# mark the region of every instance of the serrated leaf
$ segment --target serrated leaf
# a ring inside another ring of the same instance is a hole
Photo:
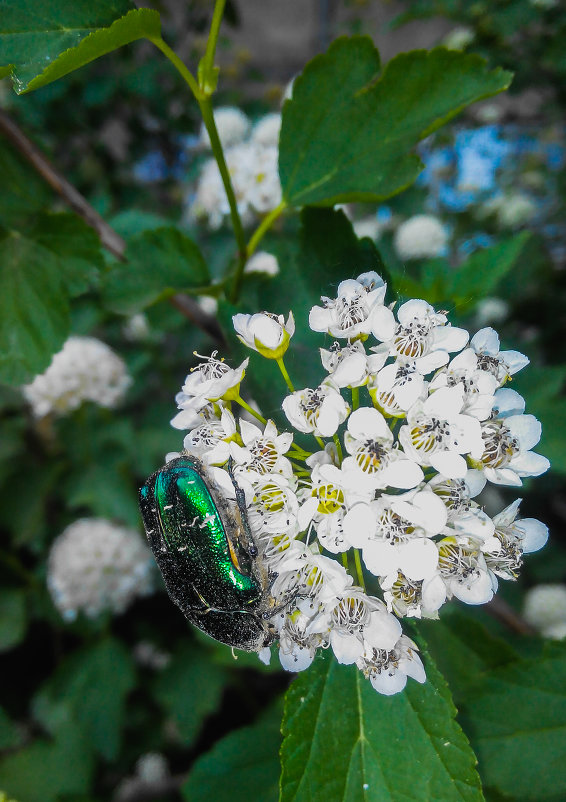
[[[131,0],[76,0],[72,3],[61,0],[48,0],[39,7],[34,0],[19,2],[3,1],[0,25],[0,49],[2,53],[2,64],[9,66],[14,88],[20,94],[41,87],[122,46],[141,38],[160,37],[160,18],[158,12],[147,8],[136,9]]]
[[[168,667],[156,678],[153,688],[157,699],[176,723],[181,737],[186,744],[191,744],[198,734],[206,716],[215,711],[219,706],[226,679],[226,671],[212,663],[205,652],[197,646],[186,643],[177,651]]]
[[[105,276],[103,290],[104,298],[108,307],[114,311],[131,314],[137,312],[161,299],[180,291],[196,292],[210,282],[207,266],[197,245],[188,237],[173,227],[163,227],[153,230],[145,231],[131,239],[126,252],[127,264],[116,264]]]
[[[0,243],[0,381],[9,384],[21,384],[31,379],[49,365],[53,354],[61,348],[69,332],[70,324],[69,306],[67,294],[63,287],[59,261],[49,249],[12,231]]]
[[[20,590],[15,590],[7,589],[0,589],[0,652],[9,650],[18,644],[23,638],[25,634],[27,622],[26,618],[25,597],[24,591]]]
[[[318,656],[311,668],[298,676],[287,693],[283,726],[281,802],[426,802],[478,801],[483,799],[475,766],[475,757],[466,738],[454,718],[456,712],[445,682],[431,661],[427,661],[427,682],[421,686],[410,679],[404,692],[391,697],[381,696],[354,666],[342,666],[327,652]]]
[[[538,802],[546,797],[566,796],[566,773],[564,769],[564,744],[566,740],[566,643],[548,643],[541,655],[534,659],[519,660],[495,669],[487,675],[480,689],[476,688],[466,704],[461,707],[461,721],[477,752],[480,770],[485,785],[494,788],[504,796],[513,799],[518,797]]]
[[[76,296],[88,290],[96,280],[100,269],[104,266],[104,259],[102,254],[100,241],[93,229],[77,216],[69,213],[46,213],[35,218],[34,224],[28,232],[28,236],[53,253],[59,260],[65,287],[70,296]]]
[[[54,802],[66,794],[86,794],[89,789],[94,766],[91,750],[86,739],[76,727],[65,726],[53,741],[41,739],[24,748],[5,757],[0,762],[0,788],[22,802]]]
[[[488,70],[485,61],[477,56],[438,48],[429,52],[417,51],[401,54],[389,62],[380,74],[380,55],[368,37],[343,37],[333,42],[328,51],[312,60],[293,84],[293,97],[284,106],[280,140],[279,169],[284,197],[290,205],[334,204],[339,202],[377,200],[392,196],[412,183],[423,167],[413,150],[417,142],[434,131],[471,103],[502,91],[510,84],[511,74],[501,70]]]
[[[192,767],[188,780],[182,787],[183,798],[189,802],[250,802],[277,802],[279,795],[279,749],[281,742],[280,725],[281,713],[278,707],[263,721],[253,726],[243,728],[231,733],[216,743],[212,750],[199,758]]]
[[[65,728],[70,721],[74,722],[75,728],[85,735],[96,751],[108,760],[115,759],[119,749],[124,717],[125,696],[135,685],[135,676],[132,658],[122,644],[110,638],[101,642],[83,649],[68,657],[43,686],[34,699],[34,714],[48,731],[56,733]]]

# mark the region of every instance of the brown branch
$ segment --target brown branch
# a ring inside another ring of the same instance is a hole
[[[85,222],[96,231],[103,246],[119,260],[125,261],[126,242],[101,216],[72,184],[58,172],[46,157],[5,112],[0,109],[0,131],[26,159],[42,177]],[[223,345],[225,341],[217,320],[203,311],[196,300],[184,294],[177,294],[171,297],[170,302],[189,320]]]
[[[532,636],[537,634],[536,630],[518,613],[505,601],[499,597],[494,597],[486,606],[487,612],[500,621],[509,629],[519,634]]]

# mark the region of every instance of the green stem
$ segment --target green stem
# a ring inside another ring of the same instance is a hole
[[[315,438],[322,450],[326,449],[325,448],[325,444],[323,440],[318,436],[315,435]]]
[[[245,400],[238,396],[239,397],[232,399],[241,406],[247,411],[254,417],[258,420],[265,425],[267,421],[264,417],[250,406]]]
[[[359,405],[359,387],[352,387],[351,389],[352,401],[352,409],[354,410],[358,409]]]
[[[172,63],[188,85],[192,92],[199,105],[202,98],[202,94],[199,86],[196,80],[184,63],[161,37],[149,39],[168,59]]]
[[[200,99],[199,104],[205,126],[209,136],[212,150],[216,160],[226,193],[230,209],[230,214],[238,249],[238,269],[243,273],[246,260],[246,245],[244,232],[229,172],[226,164],[222,147],[214,119],[212,104],[210,97]],[[235,283],[232,295],[234,302],[238,298],[239,288]]]
[[[342,552],[341,555],[341,559],[343,567],[349,572],[349,570],[348,557],[347,552]]]
[[[337,433],[333,434],[333,438],[336,448],[337,452],[340,462],[342,462],[343,458],[343,454],[340,440]]]
[[[256,229],[250,239],[247,246],[247,252],[248,258],[254,253],[260,241],[278,217],[280,216],[287,206],[286,202],[282,199],[281,203],[266,215]]]
[[[365,591],[366,590],[361,561],[359,549],[354,549],[354,554],[356,569],[358,580],[359,586]]]
[[[237,274],[242,273],[245,266],[247,251],[245,237],[235,195],[214,118],[212,104],[209,94],[203,91],[185,64],[161,37],[149,39],[169,60],[187,83],[199,105],[205,126],[208,133],[212,150],[217,163],[230,208],[230,214],[238,249],[238,261]],[[235,281],[232,300],[237,300],[240,284]],[[214,14],[215,16],[219,6],[224,4],[222,0],[218,0]]]
[[[212,88],[206,85],[206,80],[209,76],[214,75],[215,67],[215,55],[218,37],[226,0],[216,0],[208,39],[205,54],[202,59],[199,71],[203,78],[203,82],[200,87],[203,94],[207,95],[212,94],[215,88],[215,81]]]
[[[295,392],[295,390],[284,363],[283,357],[279,358],[276,361],[282,374],[288,388],[291,392]]]

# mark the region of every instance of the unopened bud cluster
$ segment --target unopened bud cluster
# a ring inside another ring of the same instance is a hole
[[[214,355],[192,371],[177,399],[180,410],[172,425],[188,430],[183,448],[206,462],[223,493],[235,494],[228,472],[228,459],[238,483],[245,492],[249,522],[262,555],[275,579],[271,590],[277,611],[271,622],[278,635],[279,658],[286,670],[299,671],[309,667],[318,648],[331,647],[339,663],[356,664],[378,692],[391,695],[403,689],[409,676],[422,683],[426,676],[415,644],[402,632],[401,618],[437,618],[443,603],[453,598],[475,605],[490,601],[500,580],[516,579],[524,554],[542,548],[549,534],[544,523],[520,515],[520,498],[490,518],[476,499],[487,482],[520,488],[524,477],[540,475],[550,467],[547,459],[533,451],[541,436],[541,426],[534,416],[525,413],[524,398],[505,386],[511,376],[527,365],[528,359],[516,351],[501,351],[497,332],[487,327],[472,337],[423,300],[411,300],[397,307],[385,304],[386,284],[373,272],[340,283],[336,298],[325,298],[310,311],[310,328],[330,338],[330,347],[321,348],[321,370],[311,386],[291,391],[281,403],[291,427],[304,435],[297,445],[291,432],[278,432],[272,420],[260,426],[234,416],[248,359],[234,370]],[[263,313],[235,316],[234,324],[241,341],[264,356],[277,360],[289,384],[282,360],[294,332],[294,317]],[[312,452],[302,448],[310,440]]]

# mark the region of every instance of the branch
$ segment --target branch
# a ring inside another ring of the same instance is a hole
[[[500,621],[511,630],[522,635],[536,635],[538,634],[534,628],[518,613],[505,601],[499,597],[494,597],[486,606],[487,612]]]
[[[0,130],[5,136],[36,170],[42,177],[85,222],[96,231],[103,247],[121,261],[125,261],[126,242],[100,215],[88,202],[81,193],[60,174],[46,157],[7,114],[0,109]],[[184,294],[175,294],[169,301],[189,320],[223,345],[225,341],[217,320],[203,311],[194,299]]]

